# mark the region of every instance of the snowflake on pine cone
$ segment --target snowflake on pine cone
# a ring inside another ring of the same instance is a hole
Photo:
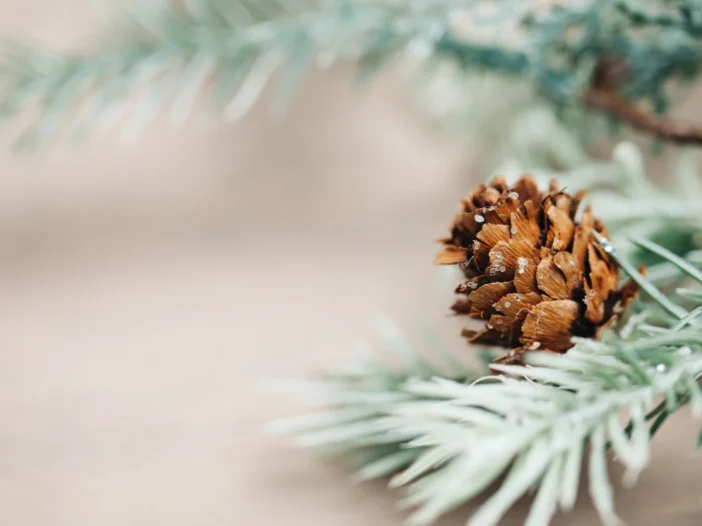
[[[468,280],[458,286],[456,292],[467,297],[456,302],[453,311],[487,321],[482,331],[464,330],[463,334],[472,342],[512,348],[503,361],[516,360],[523,351],[536,349],[563,353],[574,345],[571,340],[573,336],[596,338],[636,296],[637,287],[631,282],[617,289],[619,275],[617,264],[592,236],[594,230],[608,238],[604,225],[592,216],[590,207],[585,208],[577,224],[575,219],[578,208],[587,192],[581,191],[572,196],[562,190],[552,181],[548,192],[542,194],[532,176],[523,176],[510,189],[503,177],[497,177],[489,185],[482,185],[462,200],[462,211],[454,218],[450,238],[439,240],[446,246],[436,257],[436,264],[460,265]]]

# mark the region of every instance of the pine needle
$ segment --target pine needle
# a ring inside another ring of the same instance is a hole
[[[678,319],[683,319],[689,314],[685,309],[672,302],[659,290],[630,264],[629,262],[620,257],[608,239],[604,238],[599,232],[593,230],[593,235],[602,246],[605,251],[615,260],[620,267],[641,289],[646,294],[667,312]]]

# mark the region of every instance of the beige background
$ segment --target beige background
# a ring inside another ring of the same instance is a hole
[[[451,289],[431,265],[434,237],[442,234],[461,194],[483,174],[470,172],[468,161],[479,151],[439,132],[418,115],[400,77],[384,76],[361,93],[351,90],[349,71],[340,68],[308,79],[285,121],[272,119],[262,104],[241,122],[181,131],[161,124],[148,129],[135,143],[126,144],[107,134],[73,146],[63,143],[31,157],[0,156],[0,524],[11,526],[232,526],[262,524],[339,525],[400,525],[404,516],[379,484],[352,486],[343,471],[290,448],[288,440],[262,435],[264,422],[300,410],[291,400],[262,391],[260,378],[306,376],[349,355],[354,339],[373,338],[372,321],[381,312],[405,327],[438,329],[460,351],[456,324],[446,316]],[[686,414],[679,414],[654,442],[654,461],[636,489],[618,492],[618,508],[631,525],[702,524],[700,457],[690,457],[696,433]],[[87,12],[89,2],[37,0],[0,1],[1,34],[30,36],[57,46],[81,41],[85,34],[98,31],[102,14]],[[584,491],[577,513],[557,523],[586,526],[596,521]],[[503,524],[519,524],[525,502]],[[461,524],[468,510],[463,510],[444,524]]]

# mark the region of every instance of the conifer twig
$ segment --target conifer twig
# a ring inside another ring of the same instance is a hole
[[[650,11],[666,10],[665,25],[647,9],[621,9],[623,4],[614,0],[593,0],[554,6],[549,3],[495,0],[492,17],[482,13],[485,2],[474,0],[327,0],[301,0],[292,7],[278,0],[201,0],[160,2],[139,10],[128,27],[120,26],[109,43],[97,43],[95,53],[64,53],[10,42],[3,45],[0,62],[0,119],[10,122],[37,107],[39,115],[20,132],[19,144],[29,147],[50,140],[63,131],[76,130],[82,135],[106,114],[110,125],[133,116],[126,125],[136,130],[167,106],[175,123],[183,123],[203,92],[210,94],[216,108],[232,119],[244,114],[273,80],[280,77],[280,98],[284,103],[309,70],[341,61],[360,61],[362,74],[371,74],[401,56],[436,62],[447,58],[463,67],[499,73],[527,80],[555,106],[581,105],[602,111],[661,138],[682,144],[702,144],[700,130],[644,113],[617,94],[654,103],[657,109],[667,110],[664,87],[670,79],[697,74],[702,56],[702,29],[695,15],[696,0],[678,0],[673,8],[664,0],[657,0]],[[581,94],[588,86],[593,63],[617,50],[630,74],[616,91]],[[137,92],[146,92],[132,109],[130,99]]]
[[[427,526],[450,510],[484,492],[503,475],[507,475],[468,522],[469,526],[497,524],[513,503],[533,489],[537,493],[526,522],[528,526],[547,525],[557,510],[570,511],[575,502],[581,477],[581,465],[588,445],[589,493],[604,525],[620,525],[614,507],[613,489],[607,469],[607,454],[610,449],[625,468],[624,482],[631,485],[651,460],[651,440],[670,415],[689,404],[696,419],[702,418],[702,342],[698,328],[684,328],[700,310],[699,306],[680,322],[664,319],[653,337],[636,320],[626,336],[613,333],[606,343],[579,337],[576,346],[563,355],[534,351],[526,354],[526,365],[492,365],[497,374],[472,381],[408,374],[416,360],[410,360],[404,373],[390,373],[396,378],[408,378],[404,383],[384,381],[390,372],[381,367],[361,371],[354,381],[319,395],[320,404],[343,400],[332,413],[285,423],[278,431],[291,432],[305,445],[314,445],[322,439],[344,451],[363,450],[369,455],[358,475],[364,479],[394,475],[390,486],[407,486],[409,494],[403,504],[415,509],[409,524]],[[651,242],[638,242],[641,247],[662,257],[682,274],[687,264]],[[660,304],[657,289],[640,274],[636,281]],[[372,399],[356,388],[360,379],[362,385],[374,386]],[[665,305],[675,314],[684,310],[666,298]],[[348,426],[347,414],[356,419],[360,410],[362,421]],[[608,240],[597,238],[608,252],[615,253]],[[630,416],[625,426],[620,417],[624,411]],[[701,296],[687,298],[702,303]]]
[[[692,125],[675,121],[668,118],[656,116],[646,112],[638,107],[633,103],[612,90],[596,89],[591,89],[585,95],[583,99],[586,106],[602,111],[622,122],[626,123],[634,128],[652,135],[656,138],[682,145],[702,145],[702,128]]]

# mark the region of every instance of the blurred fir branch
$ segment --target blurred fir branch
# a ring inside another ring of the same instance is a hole
[[[668,98],[664,86],[672,79],[696,78],[702,56],[702,21],[696,0],[595,0],[566,3],[513,0],[302,0],[290,3],[273,0],[185,0],[149,4],[136,10],[127,23],[119,25],[112,41],[101,43],[90,53],[63,54],[15,43],[6,43],[0,74],[0,114],[7,121],[27,112],[36,103],[40,114],[20,139],[26,145],[48,141],[71,122],[83,132],[100,118],[119,123],[128,111],[132,128],[138,129],[167,104],[174,122],[184,123],[201,93],[207,91],[216,108],[232,118],[245,114],[277,72],[280,76],[278,100],[285,101],[311,67],[325,67],[336,61],[360,61],[362,74],[368,75],[402,55],[431,62],[447,58],[465,68],[476,68],[525,79],[547,100],[562,107],[581,106],[597,109],[667,140],[698,143],[702,138],[696,129],[662,120],[631,105],[633,101],[647,100],[658,114],[668,110]],[[131,96],[144,86],[148,88],[131,109]]]
[[[382,2],[363,0],[300,1],[291,6],[275,0],[199,0],[188,2],[153,2],[134,10],[117,30],[112,41],[99,44],[92,53],[62,54],[14,43],[4,46],[5,59],[0,68],[0,114],[6,121],[25,112],[32,103],[40,105],[40,115],[24,134],[20,143],[30,145],[50,140],[71,118],[82,132],[101,117],[120,122],[128,111],[132,117],[129,127],[138,128],[150,121],[164,106],[170,106],[170,115],[175,122],[184,123],[202,91],[207,91],[216,109],[229,118],[239,118],[254,104],[275,73],[279,73],[278,100],[283,105],[311,67],[326,67],[340,60],[362,61],[364,72],[381,67],[383,63],[402,51],[429,48],[445,36],[456,2],[417,0],[406,2]],[[135,109],[128,107],[131,94],[145,86]]]
[[[358,470],[355,477],[359,481],[370,480],[390,474],[415,462],[420,457],[421,449],[406,449],[406,444],[421,435],[404,432],[397,432],[380,424],[382,420],[392,414],[397,407],[427,398],[407,391],[403,387],[409,381],[430,379],[440,377],[464,383],[474,380],[487,373],[487,366],[468,366],[461,363],[431,337],[431,358],[426,358],[407,341],[397,327],[388,321],[383,321],[378,328],[386,345],[382,348],[386,353],[377,353],[371,346],[365,346],[363,356],[333,369],[316,381],[275,382],[273,386],[300,395],[315,405],[322,401],[324,405],[337,407],[328,412],[276,421],[267,426],[270,432],[295,435],[299,446],[310,447],[325,455],[351,454],[350,460]],[[485,364],[493,357],[485,356]]]
[[[409,524],[426,525],[489,489],[503,475],[507,476],[467,523],[476,526],[496,525],[513,503],[534,489],[537,493],[526,521],[527,526],[547,525],[558,510],[570,511],[575,503],[581,478],[581,464],[586,456],[590,495],[604,525],[621,524],[614,510],[612,485],[607,470],[609,449],[625,467],[624,484],[632,485],[651,459],[651,440],[670,415],[689,404],[696,419],[702,419],[702,335],[699,331],[702,273],[665,249],[648,241],[637,241],[642,248],[657,254],[680,275],[691,277],[698,287],[679,290],[673,316],[666,314],[672,302],[644,277],[635,273],[635,279],[649,292],[645,312],[633,315],[599,342],[582,338],[564,355],[539,352],[528,353],[526,366],[491,365],[492,373],[477,380],[470,374],[463,380],[439,374],[429,380],[430,370],[422,371],[420,358],[413,354],[402,374],[377,365],[353,370],[353,381],[336,382],[330,391],[322,381],[315,397],[318,404],[336,407],[332,412],[289,420],[273,427],[275,431],[294,434],[304,446],[340,446],[339,451],[363,451],[365,461],[357,473],[362,480],[393,475],[390,485],[409,487],[405,505],[416,509]],[[357,389],[357,385],[374,385],[370,407],[367,391]],[[389,375],[407,382],[378,383]],[[613,251],[607,240],[601,240],[606,251]],[[624,271],[634,273],[630,264],[623,264]],[[694,305],[690,312],[681,305],[685,303]],[[629,423],[620,420],[625,413]]]

